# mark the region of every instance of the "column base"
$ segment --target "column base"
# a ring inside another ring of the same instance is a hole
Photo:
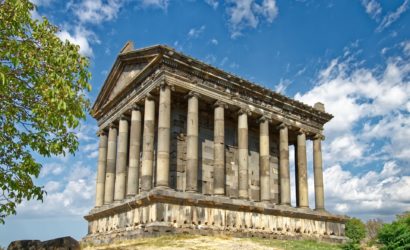
[[[291,207],[291,204],[289,203],[281,203],[278,205],[284,206]]]

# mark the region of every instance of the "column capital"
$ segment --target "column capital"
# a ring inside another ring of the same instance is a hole
[[[218,100],[214,102],[213,106],[214,108],[217,107],[221,107],[225,109],[229,108],[228,107],[228,103],[227,105],[226,103],[219,100]]]
[[[144,96],[144,101],[145,99],[150,100],[156,100],[156,99],[152,94],[148,93]]]
[[[312,139],[315,140],[319,140],[317,139],[324,141],[325,140],[325,136],[322,134],[318,134],[320,133],[313,135]]]
[[[99,130],[98,130],[96,134],[97,134],[98,138],[100,136],[104,136],[105,135],[106,136],[107,135],[107,131],[104,130],[106,129],[101,129]]]
[[[159,84],[159,88],[163,89],[164,88],[169,87],[171,91],[174,91],[175,89],[174,85],[169,83],[169,81],[167,81],[164,77],[164,80],[163,78]]]
[[[123,114],[120,115],[118,119],[119,121],[122,120],[130,121],[130,117],[123,113]]]
[[[301,128],[297,130],[297,134],[300,135],[304,134],[305,136],[307,134],[305,130]]]
[[[261,123],[266,121],[270,122],[271,120],[271,118],[266,115],[264,115],[260,117],[257,121],[257,123]]]
[[[279,124],[279,126],[278,124],[276,128],[280,130],[280,129],[289,128],[289,125],[286,123],[283,122]]]
[[[136,103],[135,103],[130,106],[129,111],[142,111],[143,109],[143,107]]]
[[[112,128],[118,129],[118,125],[113,122],[112,121],[109,125],[110,130]]]
[[[197,92],[195,91],[189,91],[188,94],[185,95],[185,98],[188,99],[195,96],[196,97],[199,99],[201,95]]]
[[[248,108],[240,108],[237,112],[238,116],[239,115],[245,114],[249,116],[252,115],[251,109],[250,111]]]

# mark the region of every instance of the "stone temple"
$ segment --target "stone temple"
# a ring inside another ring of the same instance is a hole
[[[95,207],[84,217],[88,222],[88,234],[83,240],[87,242],[100,243],[146,236],[181,233],[212,235],[222,234],[241,237],[302,238],[339,242],[345,240],[344,231],[346,217],[329,214],[325,209],[321,142],[324,138],[322,126],[333,117],[325,111],[324,104],[318,103],[311,107],[197,60],[163,45],[135,49],[129,41],[120,52],[93,106],[92,115],[98,122],[100,137]],[[295,147],[295,187],[296,206],[291,206],[289,147]],[[313,166],[315,205],[311,209],[308,198],[308,153],[313,154]],[[307,152],[306,144],[313,142],[313,152]]]

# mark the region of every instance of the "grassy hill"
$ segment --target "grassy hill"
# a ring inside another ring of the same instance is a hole
[[[341,245],[310,241],[302,241],[294,240],[290,241],[255,238],[239,238],[219,236],[208,236],[186,235],[178,235],[174,236],[165,236],[154,238],[147,238],[117,242],[113,244],[96,246],[90,245],[83,245],[82,248],[87,250],[96,249],[106,250],[111,249],[142,249],[146,250],[161,249],[167,250],[176,249],[205,249],[226,250],[233,249],[237,250],[242,249],[250,250],[275,249],[299,249],[304,250],[308,249],[323,250],[341,249],[340,246]]]

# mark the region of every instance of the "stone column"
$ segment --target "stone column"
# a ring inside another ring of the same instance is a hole
[[[313,140],[313,157],[314,173],[315,195],[315,210],[322,211],[324,210],[324,194],[323,179],[322,158],[321,141],[324,137],[320,135],[316,135]]]
[[[126,189],[125,191],[126,186],[126,182],[128,150],[128,134],[129,126],[127,118],[123,115],[122,115],[119,122],[119,128],[118,143],[117,154],[116,171],[115,186],[114,201],[122,201],[125,197]]]
[[[259,158],[260,178],[260,193],[261,201],[270,201],[270,174],[269,163],[270,157],[269,134],[269,122],[266,117],[262,117],[259,122],[260,128],[260,134],[259,145],[260,147],[259,152],[260,160]]]
[[[246,111],[240,110],[238,118],[238,152],[239,174],[239,179],[238,183],[239,189],[239,198],[244,199],[248,199],[248,115]]]
[[[304,132],[303,131],[299,131],[297,137],[297,170],[298,188],[299,202],[298,206],[302,208],[307,208],[309,207],[308,200],[308,193],[307,172],[307,168],[306,145],[306,136]]]
[[[197,184],[198,180],[198,129],[199,131],[198,124],[198,94],[191,92],[188,95],[188,103],[187,126],[187,154],[186,177],[186,191],[197,192],[198,190]]]
[[[279,125],[279,169],[280,179],[279,177],[280,185],[280,205],[286,205],[290,206],[291,202],[290,176],[289,161],[289,154],[288,131],[288,127],[283,123]]]
[[[151,95],[148,94],[145,98],[144,117],[143,143],[142,163],[141,174],[141,191],[150,191],[152,188],[153,163],[154,151],[154,142],[155,120],[155,102]]]
[[[131,112],[131,121],[130,136],[129,159],[128,179],[127,184],[127,196],[133,196],[138,193],[139,183],[140,154],[141,144],[141,130],[142,130],[141,126],[142,120],[141,109],[136,105],[134,105]]]
[[[163,83],[160,88],[159,111],[158,122],[157,157],[157,165],[156,182],[156,186],[161,187],[169,187],[169,183],[170,153],[170,138],[171,116],[171,91],[169,86],[165,83]]]
[[[97,179],[96,184],[96,201],[95,206],[98,207],[103,205],[104,203],[104,198],[105,180],[106,176],[107,154],[107,135],[105,131],[104,130],[100,130],[98,134],[100,138],[99,144],[98,161]]]
[[[114,198],[114,189],[115,179],[116,165],[117,143],[117,127],[113,124],[111,124],[109,130],[108,138],[107,159],[106,181],[105,181],[104,204],[110,204],[113,202]]]
[[[225,135],[224,126],[224,114],[225,104],[219,101],[217,101],[214,106],[214,195],[225,195],[225,154],[224,133]]]

